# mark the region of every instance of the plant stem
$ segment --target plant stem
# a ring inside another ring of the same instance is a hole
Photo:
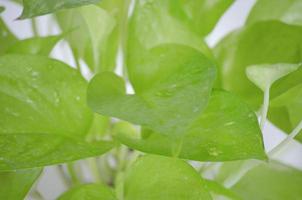
[[[75,185],[80,184],[80,181],[74,168],[74,166],[75,168],[74,163],[67,163],[67,167],[69,174],[71,178],[72,183]]]
[[[267,117],[268,110],[269,106],[270,86],[267,86],[264,92],[264,97],[261,116],[260,127],[262,131],[264,128]]]
[[[37,27],[36,19],[34,18],[32,18],[31,21],[31,25],[33,33],[34,36],[38,36],[39,35]]]
[[[71,182],[69,178],[70,177],[67,177],[63,169],[63,166],[62,165],[58,165],[57,168],[59,175],[60,173],[60,179],[61,177],[63,184],[67,187],[65,188],[69,188],[71,186]]]
[[[95,182],[97,183],[101,183],[102,181],[100,173],[98,167],[96,158],[89,158],[88,161],[89,166],[93,177]]]
[[[292,132],[280,143],[275,147],[268,153],[269,157],[271,157],[277,155],[280,151],[281,150],[290,143],[290,141],[298,135],[298,134],[302,129],[302,119],[300,122]]]

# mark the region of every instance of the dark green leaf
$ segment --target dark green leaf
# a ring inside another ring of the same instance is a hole
[[[62,9],[72,8],[81,6],[89,4],[94,4],[100,2],[100,0],[23,0],[23,6],[24,8],[22,14],[19,19],[22,19],[29,18],[46,14],[55,12]]]
[[[211,199],[210,195],[206,189],[206,183],[194,169],[190,165],[183,161],[176,158],[171,158],[160,156],[154,156],[148,155],[137,160],[132,166],[126,177],[125,186],[125,200],[196,200],[206,200]]]
[[[26,195],[35,181],[39,176],[41,172],[41,169],[32,169],[28,170],[23,170],[12,172],[1,172],[0,175],[0,199],[11,200],[19,200],[24,199]]]
[[[124,81],[119,77],[111,73],[102,73],[95,76],[89,85],[88,92],[88,104],[94,111],[103,115],[115,117],[129,121],[133,123],[145,126],[154,130],[162,134],[175,137],[183,135],[188,127],[204,109],[207,104],[215,74],[215,69],[212,63],[196,50],[187,47],[175,45],[168,45],[152,49],[151,53],[155,60],[146,64],[165,66],[165,68],[160,68],[155,71],[152,67],[153,72],[149,73],[150,79],[146,81],[149,85],[142,83],[144,90],[134,95],[126,95]],[[172,56],[179,55],[172,63]]]
[[[71,189],[66,192],[61,196],[57,199],[60,200],[117,200],[114,193],[112,189],[104,185],[100,184],[89,184],[85,185],[81,185]]]
[[[17,42],[9,48],[8,49],[5,53],[22,54],[44,55],[46,56],[49,55],[49,54],[58,41],[63,37],[59,36],[49,36],[47,37],[36,37],[23,40]]]
[[[0,128],[0,157],[2,158],[0,162],[0,170],[10,170],[24,168],[30,168],[64,162],[87,157],[95,156],[103,153],[112,147],[112,144],[108,142],[99,142],[96,144],[90,144],[85,142],[85,137],[92,120],[92,113],[86,105],[86,90],[87,84],[77,71],[60,62],[44,57],[28,55],[8,55],[0,57]]]
[[[250,158],[265,159],[265,156],[261,134],[255,114],[250,108],[237,97],[225,92],[219,91],[214,91],[210,99],[208,107],[205,110],[198,118],[189,129],[183,139],[183,146],[180,152],[179,157],[192,160],[207,161],[218,161],[244,159]],[[157,133],[152,133],[146,134],[144,129],[141,137],[133,127],[126,123],[119,123],[114,129],[117,139],[129,147],[150,153],[172,156],[174,147],[169,138]]]
[[[302,1],[300,0],[258,0],[254,7],[253,8],[247,20],[247,24],[250,24],[261,21],[275,20],[279,20],[285,23],[296,25],[302,25]]]
[[[249,81],[245,73],[247,67],[251,65],[285,63],[297,63],[301,62],[302,52],[301,54],[302,40],[301,36],[302,32],[302,27],[289,25],[275,21],[268,21],[254,24],[233,33],[228,36],[215,48],[215,52],[220,64],[219,73],[219,79],[223,88],[240,95],[256,109],[262,104],[262,92],[253,83]]]

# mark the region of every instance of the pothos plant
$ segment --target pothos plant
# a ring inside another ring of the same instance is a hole
[[[233,4],[233,0],[119,0],[23,0],[24,11],[18,20],[31,18],[34,32],[38,32],[34,17],[51,13],[60,26],[63,34],[45,37],[35,36],[21,41],[9,31],[4,21],[0,22],[0,199],[13,200],[24,199],[27,194],[38,199],[44,199],[35,187],[44,166],[57,165],[68,190],[57,198],[62,200],[77,199],[121,200],[199,200],[216,199],[281,200],[302,199],[302,172],[275,160],[293,138],[301,142],[302,116],[302,0],[258,0],[249,15],[244,26],[228,35],[212,49],[206,44],[205,38],[213,29],[222,15]],[[265,151],[262,137],[263,127],[268,120],[289,136],[271,151]],[[63,62],[50,58],[49,54],[59,40],[65,40],[72,50],[77,68],[73,69]],[[122,76],[115,73],[118,54],[122,55],[123,72]],[[83,175],[82,165],[88,166],[95,180],[89,182]],[[92,77],[82,76],[83,62],[89,67]],[[135,93],[126,92],[130,85]]]

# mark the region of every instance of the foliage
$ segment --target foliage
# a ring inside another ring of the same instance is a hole
[[[302,23],[301,0],[258,0],[250,13],[244,26],[232,32],[220,41],[214,48],[209,48],[204,38],[209,35],[227,9],[233,4],[234,0],[137,0],[133,2],[127,0],[23,0],[23,11],[19,19],[31,18],[46,14],[52,15],[61,28],[62,34],[42,37],[36,34],[30,38],[19,40],[0,17],[0,199],[19,200],[39,193],[36,184],[43,168],[52,165],[64,170],[59,174],[69,183],[68,190],[57,198],[63,200],[75,199],[126,200],[162,200],[252,199],[262,200],[301,199],[302,171],[273,160],[276,154],[294,138],[301,142],[302,116]],[[290,135],[270,152],[266,152],[262,135],[264,124],[268,120]],[[60,40],[67,42],[73,54],[76,65],[75,69],[51,57],[50,52]],[[88,164],[95,181],[87,181],[78,167]],[[82,72],[86,64],[92,75],[91,79]],[[122,73],[117,74],[117,61],[122,61]],[[0,14],[7,11],[0,6]],[[38,29],[33,22],[33,30]],[[130,86],[135,90],[129,93]],[[215,175],[208,176],[209,172]]]

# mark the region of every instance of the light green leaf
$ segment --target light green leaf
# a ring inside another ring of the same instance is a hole
[[[150,73],[151,80],[148,87],[145,85],[144,90],[134,95],[126,95],[124,82],[122,78],[107,72],[96,75],[90,83],[88,89],[88,104],[94,111],[103,115],[115,117],[129,121],[133,123],[145,126],[158,132],[165,135],[176,137],[183,135],[188,127],[204,109],[207,104],[215,75],[215,69],[212,63],[196,50],[186,47],[175,45],[168,45],[152,49],[151,53],[154,57],[153,63],[159,66],[166,66]],[[171,56],[175,55],[179,52],[178,57],[172,63],[166,63],[167,60],[172,61]]]
[[[55,12],[62,9],[72,8],[81,6],[89,4],[94,4],[100,2],[100,0],[23,0],[23,6],[24,8],[22,14],[19,18],[22,19],[29,18],[46,14]]]
[[[286,23],[294,25],[302,25],[302,15],[301,11],[302,7],[302,1],[300,0],[258,0],[254,7],[253,8],[247,20],[247,24],[250,24],[255,23],[261,21],[275,20],[279,20],[285,23]]]
[[[60,36],[50,36],[46,37],[36,37],[23,40],[17,42],[13,45],[9,47],[7,51],[4,53],[21,54],[26,54],[41,55],[45,55],[45,56],[49,55],[49,54],[58,41],[63,37]]]
[[[302,119],[302,83],[300,83],[300,84],[296,86],[291,88],[286,92],[271,100],[270,105],[268,116],[271,121],[287,133],[289,134],[300,122]],[[300,133],[297,137],[298,140],[302,142],[302,131],[300,131]]]
[[[213,199],[230,200],[241,200],[241,199],[236,193],[229,189],[224,187],[224,186],[217,182],[212,180],[204,180],[206,181],[207,189],[210,191],[213,198]]]
[[[89,184],[85,185],[81,185],[73,188],[69,190],[59,197],[58,200],[105,200],[117,200],[114,193],[112,189],[104,185],[100,184]]]
[[[99,155],[103,153],[112,147],[111,142],[98,142],[95,144],[85,143],[85,137],[92,120],[92,113],[86,105],[85,97],[87,84],[77,71],[60,62],[44,57],[28,55],[8,55],[0,57],[0,128],[0,170],[9,170],[35,167],[70,161],[77,159]]]
[[[227,8],[231,1],[217,1],[213,4],[203,0],[191,0],[187,1],[177,0],[169,0],[165,1],[159,0],[138,0],[135,5],[132,17],[130,18],[128,31],[129,29],[127,44],[127,67],[131,69],[134,64],[134,68],[141,58],[145,57],[146,51],[147,51],[159,45],[173,43],[192,47],[200,51],[209,57],[212,57],[212,53],[204,42],[204,34],[209,31],[210,27],[214,26],[211,18],[202,17],[203,13],[205,16],[208,10],[210,12],[216,9],[223,11],[220,6]],[[213,17],[218,20],[220,15]]]
[[[0,18],[0,50],[0,55],[3,55],[7,50],[7,49],[15,43],[17,42],[17,38],[15,37],[7,27],[4,21]]]
[[[268,64],[264,64],[248,66],[246,69],[246,73],[249,80],[250,80],[259,88],[264,92],[267,88],[270,88],[273,83],[279,79],[298,69],[301,64],[294,64],[278,63],[276,64],[271,64],[273,65]]]
[[[116,65],[116,59],[118,47],[119,33],[119,19],[116,13],[122,12],[122,7],[117,8],[111,12],[105,10],[106,6],[105,4],[102,9],[99,5],[91,5],[57,13],[57,18],[61,28],[65,31],[72,31],[66,36],[77,59],[81,58],[85,60],[90,69],[96,71],[96,72],[101,71],[113,70]],[[121,3],[117,5],[124,6]]]
[[[279,163],[270,163],[268,164],[264,163],[248,172],[237,184],[232,187],[232,190],[244,199],[249,200],[273,200],[296,199],[300,199],[302,195],[301,185],[302,183],[302,172],[298,170],[285,166]]]
[[[206,189],[206,183],[196,171],[190,165],[183,161],[176,158],[171,158],[160,156],[154,156],[148,155],[138,159],[132,166],[126,177],[125,186],[125,200],[185,200],[206,200],[211,199],[210,195]]]
[[[12,172],[1,172],[0,175],[0,199],[11,200],[15,200],[24,199],[26,195],[35,181],[39,176],[41,172],[41,169],[32,169],[28,170],[23,170]]]
[[[242,97],[251,105],[256,109],[262,104],[262,91],[256,87],[253,83],[249,81],[245,73],[247,67],[251,65],[285,63],[297,63],[301,62],[302,52],[301,54],[302,40],[301,36],[302,32],[302,27],[289,25],[275,21],[269,21],[265,22],[260,22],[244,28],[229,35],[215,47],[215,53],[220,64],[219,69],[219,78],[221,83],[221,87],[240,95]]]
[[[182,148],[179,154],[179,158],[202,161],[219,161],[245,159],[249,158],[264,159],[266,158],[261,134],[255,114],[244,102],[235,96],[229,93],[220,91],[214,91],[211,96],[208,106],[205,110],[198,118],[189,129],[183,139]],[[130,125],[124,122],[122,122],[114,127],[115,137],[122,143],[130,147],[144,152],[172,156],[174,147],[169,138],[157,133],[150,131],[147,135],[145,130],[140,134]]]

